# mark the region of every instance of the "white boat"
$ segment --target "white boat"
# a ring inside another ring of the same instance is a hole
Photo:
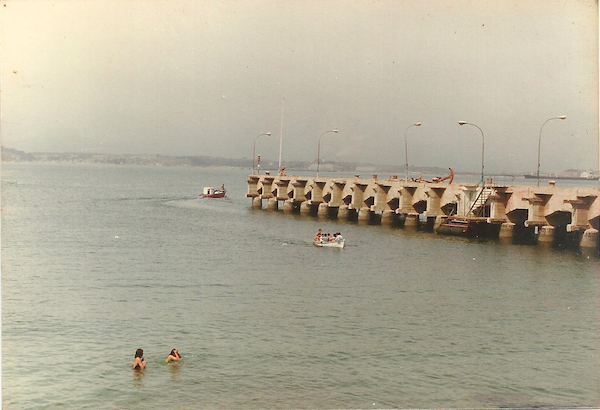
[[[224,198],[226,195],[226,190],[223,184],[220,189],[216,189],[212,187],[208,186],[203,188],[203,193],[198,196],[201,198]]]
[[[345,239],[341,239],[343,240],[322,241],[313,241],[314,246],[322,247],[341,248],[339,249],[344,248],[345,244]]]

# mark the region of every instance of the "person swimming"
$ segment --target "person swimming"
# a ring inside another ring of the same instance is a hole
[[[172,349],[172,350],[168,356],[167,357],[165,361],[167,363],[171,361],[178,361],[181,359],[181,355],[179,354],[178,349]]]
[[[133,370],[142,370],[146,367],[147,363],[147,362],[143,357],[143,349],[137,349],[135,355],[134,359],[133,366],[132,365]]]

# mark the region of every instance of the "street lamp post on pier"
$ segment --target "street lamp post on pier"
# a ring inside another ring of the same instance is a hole
[[[547,120],[543,123],[540,129],[538,144],[538,151],[537,172],[537,186],[539,186],[539,181],[540,161],[541,141],[542,130],[544,126],[547,122],[551,120],[558,119],[562,120],[566,119],[566,116],[557,116],[559,117],[554,117]]]
[[[265,135],[269,136],[272,134],[269,132],[265,133],[262,133],[257,136],[254,141],[253,150],[253,154],[252,156],[253,160],[252,173],[254,176],[255,162],[255,149],[256,141],[260,136]]]
[[[417,123],[412,124],[406,128],[404,136],[405,148],[405,163],[406,174],[405,176],[407,182],[408,180],[408,163],[407,144],[407,133],[408,129],[414,126],[418,126],[417,127],[421,126],[421,122],[417,122]]]
[[[326,131],[319,137],[318,144],[318,149],[317,168],[317,177],[319,176],[320,158],[320,149],[321,139],[323,136],[324,135],[331,132],[334,133],[338,133],[338,129],[336,127],[335,129],[327,131]]]
[[[484,134],[480,127],[474,124],[463,121],[458,121],[459,125],[471,125],[479,129],[481,133],[482,137],[482,151],[481,170],[481,184],[484,185]]]

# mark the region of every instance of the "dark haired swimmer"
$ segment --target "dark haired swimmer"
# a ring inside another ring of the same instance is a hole
[[[144,360],[143,355],[143,350],[141,349],[137,349],[136,351],[134,360],[133,365],[133,370],[142,370],[146,367],[147,363],[148,362]]]
[[[172,349],[172,350],[168,356],[165,361],[167,363],[171,361],[178,361],[181,359],[181,355],[179,354],[178,349]]]

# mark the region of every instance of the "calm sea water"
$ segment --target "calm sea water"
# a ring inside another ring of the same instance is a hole
[[[4,163],[2,171],[2,383],[3,409],[95,409],[424,408],[595,407],[600,406],[599,347],[600,291],[598,258],[541,246],[502,245],[496,242],[475,242],[400,229],[327,221],[250,208],[250,200],[245,197],[248,170]],[[310,241],[317,229],[342,232],[348,241],[345,250],[314,248]],[[227,185],[228,200],[199,200],[203,185]],[[132,373],[131,365],[136,348],[143,348],[150,365],[141,375]],[[175,346],[184,355],[181,363],[165,364],[163,360]]]

